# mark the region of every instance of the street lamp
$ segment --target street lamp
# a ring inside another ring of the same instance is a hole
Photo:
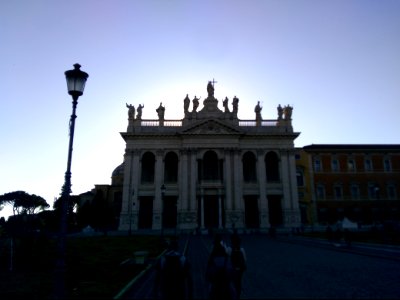
[[[66,71],[65,73],[67,84],[68,94],[72,96],[72,113],[69,124],[69,141],[68,154],[67,169],[65,173],[65,179],[61,195],[61,216],[60,233],[58,247],[59,255],[57,265],[61,277],[59,281],[60,286],[56,288],[60,299],[66,297],[65,290],[65,250],[67,227],[67,218],[69,201],[71,190],[71,167],[73,144],[76,114],[76,110],[78,99],[83,93],[86,81],[89,75],[80,70],[80,64],[74,64],[74,69]]]
[[[161,198],[162,204],[161,221],[161,232],[163,237],[164,229],[164,219],[165,215],[164,210],[164,204],[165,194],[166,188],[164,184],[162,184],[161,189]]]

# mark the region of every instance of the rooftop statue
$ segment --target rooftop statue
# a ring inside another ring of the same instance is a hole
[[[209,81],[207,87],[208,97],[214,97],[214,89],[213,82]]]
[[[144,107],[144,105],[140,104],[139,103],[139,107],[137,109],[137,116],[136,118],[140,120],[142,116],[142,110]]]
[[[291,120],[292,113],[293,107],[292,107],[289,105],[288,105],[284,107],[283,110],[285,116],[285,120]]]
[[[282,120],[283,113],[283,109],[280,104],[279,104],[277,108],[278,114],[278,120]]]
[[[262,119],[261,114],[262,107],[260,105],[260,101],[258,101],[257,105],[256,105],[254,110],[256,114],[256,121],[259,121],[259,123]]]
[[[162,102],[160,102],[160,106],[156,109],[156,111],[160,120],[163,120],[164,119],[165,107],[162,106]]]
[[[201,98],[197,98],[195,95],[195,98],[193,100],[193,112],[196,112],[199,105],[199,99]]]
[[[233,111],[231,111],[235,114],[237,114],[238,110],[238,105],[239,99],[235,96],[233,99],[232,103],[233,107]]]
[[[223,106],[225,109],[225,111],[223,112],[228,113],[230,112],[228,106],[228,98],[226,97],[223,102]]]
[[[129,120],[134,120],[135,116],[135,107],[133,105],[129,104],[129,106],[126,102],[126,106],[129,110],[128,109],[128,114]]]
[[[187,113],[189,108],[190,102],[190,98],[189,100],[188,94],[187,94],[184,100],[184,113]]]

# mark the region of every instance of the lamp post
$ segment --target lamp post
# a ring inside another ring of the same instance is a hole
[[[58,248],[59,254],[57,263],[57,267],[59,274],[59,279],[56,293],[61,299],[66,297],[65,284],[65,259],[66,245],[67,223],[67,218],[70,194],[71,192],[71,166],[74,134],[76,114],[76,110],[78,99],[83,93],[86,81],[89,75],[80,70],[80,64],[74,64],[74,69],[66,71],[65,73],[67,84],[68,94],[72,96],[72,114],[69,123],[69,143],[68,152],[67,169],[65,173],[65,177],[64,184],[62,188],[61,199],[61,217],[60,232],[58,244]]]
[[[162,184],[161,189],[161,199],[162,203],[161,220],[161,234],[163,237],[164,233],[164,219],[165,215],[164,210],[164,204],[165,194],[166,188],[164,184]]]

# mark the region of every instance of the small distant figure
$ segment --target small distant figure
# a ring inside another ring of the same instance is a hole
[[[158,113],[159,120],[164,120],[165,107],[162,106],[162,102],[160,102],[160,106],[156,109],[157,115]]]
[[[242,288],[242,280],[243,274],[247,268],[247,263],[246,254],[244,249],[241,245],[241,240],[236,230],[235,230],[231,237],[231,247],[227,248],[228,255],[230,255],[231,262],[233,267],[233,282],[236,292],[236,296],[238,300],[241,294]]]
[[[193,100],[193,112],[196,112],[199,105],[199,99],[201,98],[197,98],[195,95],[195,98]]]
[[[138,119],[140,120],[142,116],[142,110],[144,107],[144,105],[140,104],[139,105],[137,109],[137,119]]]
[[[156,265],[156,274],[154,288],[154,294],[156,299],[175,299],[180,300],[193,298],[193,286],[190,265],[185,256],[179,252],[178,240],[174,239],[170,242],[167,252],[162,256]]]
[[[232,264],[229,256],[227,252],[221,236],[217,234],[214,241],[214,245],[208,261],[206,272],[206,279],[209,284],[209,299],[237,299],[237,296],[233,281],[234,279],[234,272]]]
[[[129,120],[133,120],[135,117],[135,107],[133,105],[129,104],[129,106],[126,102],[126,106],[128,109],[128,114]]]

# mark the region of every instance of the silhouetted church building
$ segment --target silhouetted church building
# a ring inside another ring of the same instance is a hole
[[[230,110],[227,97],[222,102],[223,110],[218,108],[218,101],[214,96],[214,85],[210,81],[207,86],[208,97],[204,99],[202,109],[198,109],[200,99],[195,97],[191,102],[188,96],[183,100],[184,118],[179,120],[164,120],[165,107],[161,105],[157,108],[158,120],[142,120],[142,104],[135,110],[134,106],[127,104],[129,119],[127,131],[121,134],[126,143],[126,147],[123,164],[114,171],[113,180],[120,182],[122,191],[122,202],[119,223],[119,230],[157,229],[172,228],[181,231],[215,228],[239,228],[265,231],[272,226],[287,228],[300,226],[299,204],[296,183],[296,173],[294,139],[300,134],[293,131],[291,118],[292,110],[290,106],[278,107],[276,120],[262,120],[259,102],[255,109],[256,118],[252,120],[242,120],[238,118],[239,98],[233,97]]]

